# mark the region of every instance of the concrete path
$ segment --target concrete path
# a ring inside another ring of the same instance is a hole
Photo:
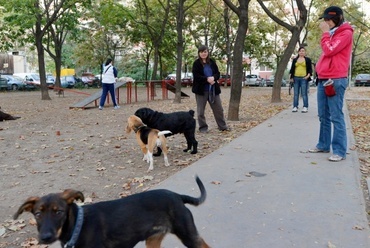
[[[194,175],[199,175],[205,185],[208,195],[205,203],[197,207],[188,206],[194,214],[195,222],[201,235],[212,248],[288,248],[293,247],[306,248],[325,247],[334,248],[351,248],[370,247],[370,233],[365,211],[365,203],[360,184],[360,176],[357,152],[348,150],[347,160],[335,163],[327,160],[330,154],[311,154],[306,151],[315,146],[318,138],[319,124],[317,115],[316,94],[311,94],[309,113],[292,113],[290,109],[284,111],[247,132],[224,147],[205,157],[161,183],[157,188],[166,188],[179,193],[199,196],[199,191],[194,179]],[[168,235],[163,243],[164,248],[184,247],[178,239],[172,235]],[[348,138],[349,148],[354,142],[351,126],[347,118]],[[143,242],[135,247],[145,247]]]

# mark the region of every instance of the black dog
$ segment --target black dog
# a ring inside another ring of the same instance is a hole
[[[206,191],[200,179],[196,176],[196,181],[202,194],[198,199],[187,195],[181,195],[168,190],[154,190],[136,194],[120,199],[92,204],[80,207],[73,201],[78,200],[84,200],[83,194],[79,191],[68,189],[61,193],[50,194],[42,197],[31,197],[26,200],[14,216],[14,220],[25,211],[31,212],[35,217],[39,234],[39,242],[45,244],[50,244],[59,239],[63,247],[74,248],[131,248],[141,241],[146,240],[146,247],[155,248],[160,248],[163,239],[168,232],[176,235],[186,247],[201,248],[210,248],[199,235],[194,222],[192,213],[184,204],[188,203],[196,206],[204,202],[206,198]]]
[[[194,110],[187,111],[182,111],[170,113],[164,113],[153,110],[149,108],[139,108],[135,113],[135,115],[142,119],[143,123],[144,123],[149,127],[154,128],[160,130],[168,130],[172,132],[172,134],[168,134],[165,136],[169,136],[173,134],[183,133],[186,139],[187,143],[187,148],[182,151],[187,152],[192,149],[191,154],[196,154],[197,152],[198,143],[195,138],[196,122],[194,118]],[[152,154],[155,156],[161,156],[161,150],[159,147],[156,154]]]
[[[13,116],[4,112],[0,110],[0,121],[9,120],[15,120],[20,118],[21,117]]]

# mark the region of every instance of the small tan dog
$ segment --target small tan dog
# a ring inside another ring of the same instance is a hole
[[[156,146],[160,146],[163,150],[165,166],[169,166],[170,165],[168,161],[167,155],[167,151],[165,134],[171,134],[171,131],[160,131],[157,129],[153,129],[148,127],[144,124],[140,118],[132,114],[128,119],[128,123],[126,129],[126,133],[130,133],[132,131],[136,132],[136,137],[138,144],[139,144],[144,155],[143,160],[146,160],[150,164],[149,167],[148,172],[153,170],[153,151]]]

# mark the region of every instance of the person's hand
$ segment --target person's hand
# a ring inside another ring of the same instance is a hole
[[[207,82],[211,84],[212,86],[215,82],[214,78],[212,75],[211,77],[207,77]]]
[[[323,33],[325,32],[329,32],[330,30],[330,28],[328,24],[326,24],[328,23],[324,21],[319,24],[319,28],[321,29]]]
[[[289,81],[291,82],[294,82],[294,79],[292,78],[291,77]]]

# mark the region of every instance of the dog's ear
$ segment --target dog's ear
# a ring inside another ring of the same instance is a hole
[[[127,124],[126,129],[126,133],[130,133],[132,130],[130,126],[128,125],[130,124]]]
[[[133,122],[133,118],[134,117],[130,116],[127,121],[126,132],[126,133],[130,133],[132,130],[133,124],[134,126]]]
[[[84,196],[82,192],[76,190],[70,189],[66,189],[61,195],[61,196],[68,204],[72,204],[75,200],[81,200],[83,203],[84,199]]]
[[[37,201],[41,200],[40,199],[39,197],[29,197],[19,208],[17,212],[14,214],[13,218],[14,220],[18,218],[24,211],[31,212],[32,212],[33,208]]]

